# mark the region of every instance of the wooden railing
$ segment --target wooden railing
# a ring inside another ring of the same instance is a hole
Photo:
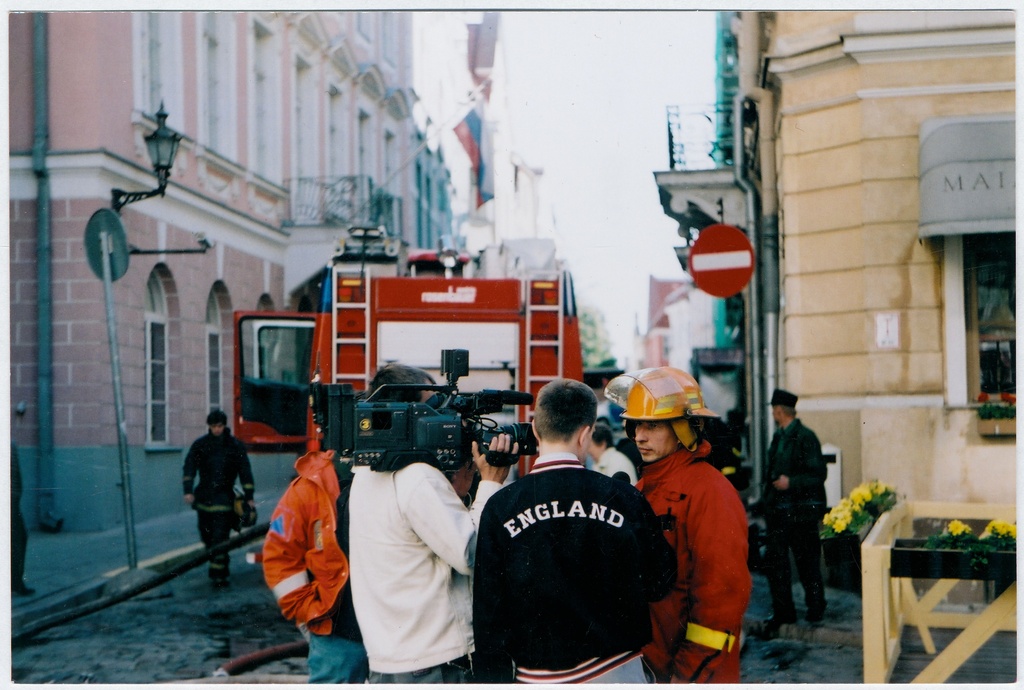
[[[919,600],[910,578],[890,577],[892,547],[896,539],[913,537],[914,519],[931,518],[946,520],[1016,520],[1016,506],[968,503],[902,502],[880,517],[861,545],[864,683],[887,683],[901,652],[900,643],[903,626],[913,625],[919,628],[927,653],[936,654],[929,627],[963,629],[961,633],[913,682],[943,683],[977,649],[998,630],[1016,630],[1016,584],[1011,585],[980,613],[938,612],[933,610],[960,580],[940,578]]]

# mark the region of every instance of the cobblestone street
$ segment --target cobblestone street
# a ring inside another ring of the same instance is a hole
[[[18,683],[140,683],[169,682],[210,677],[222,663],[250,652],[302,639],[296,629],[281,616],[257,566],[232,562],[231,587],[215,591],[207,581],[205,568],[199,568],[138,597],[41,633],[12,650],[13,680]],[[305,675],[305,658],[275,662],[259,669],[261,673]]]
[[[173,581],[123,603],[45,631],[12,649],[13,680],[17,683],[47,684],[52,683],[163,683],[210,679],[215,671],[226,662],[252,652],[300,640],[297,631],[280,614],[263,580],[260,568],[233,558],[231,587],[215,591],[206,580],[205,568],[198,568]],[[861,648],[842,644],[828,644],[789,639],[761,640],[748,635],[743,651],[742,670],[744,683],[862,683]],[[303,656],[268,663],[248,672],[249,681],[270,676],[289,676],[302,683],[307,672]]]

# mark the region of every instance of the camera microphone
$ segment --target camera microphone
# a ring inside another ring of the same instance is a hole
[[[502,405],[529,405],[533,403],[534,399],[532,394],[527,392],[514,391],[510,390],[504,390],[500,392]]]

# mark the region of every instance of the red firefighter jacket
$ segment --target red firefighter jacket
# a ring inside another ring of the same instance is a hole
[[[715,467],[701,459],[711,453],[709,442],[703,441],[695,452],[682,449],[656,462],[644,465],[637,487],[647,498],[661,521],[663,533],[677,555],[677,580],[671,592],[663,600],[650,604],[654,639],[642,651],[660,681],[739,683],[740,634],[752,587],[751,577],[747,566],[748,532],[746,513],[736,489]]]
[[[341,592],[350,577],[348,560],[338,544],[336,534],[336,502],[340,491],[337,475],[332,463],[333,451],[313,451],[299,458],[294,464],[299,476],[293,481],[279,502],[272,516],[263,549],[263,565],[265,581],[274,593],[284,616],[318,635],[330,635],[332,628],[332,615]]]

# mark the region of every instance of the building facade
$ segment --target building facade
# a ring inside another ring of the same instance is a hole
[[[767,398],[775,385],[797,392],[801,416],[823,441],[841,450],[843,492],[869,478],[887,481],[912,500],[1014,503],[1016,484],[1016,436],[981,434],[977,423],[980,400],[1014,400],[1016,368],[1015,155],[1015,29],[1013,12],[927,12],[742,12],[732,19],[738,47],[737,145],[733,175],[714,191],[737,211],[725,221],[748,229],[759,257],[754,282],[747,294],[756,339],[750,382],[758,419],[765,420]],[[700,197],[698,179],[666,178],[658,182],[679,209],[684,199]],[[771,425],[762,421],[752,435],[752,447],[765,443]]]
[[[882,478],[918,500],[1015,503],[1015,437],[980,436],[976,422],[978,397],[1015,393],[1015,32],[1013,12],[864,12],[860,13],[778,13],[762,22],[772,35],[764,53],[777,94],[777,162],[784,307],[781,313],[780,354],[782,383],[803,395],[802,413],[821,436],[839,446],[860,476],[848,480]]]
[[[415,247],[452,231],[452,169],[437,152],[421,146],[425,135],[413,118],[412,14],[379,12],[289,13],[62,12],[49,14],[12,14],[9,23],[10,84],[11,396],[12,440],[18,445],[26,483],[25,511],[31,524],[77,530],[106,529],[124,521],[116,423],[102,281],[90,271],[82,238],[92,213],[111,204],[111,189],[148,190],[156,185],[143,138],[156,127],[155,114],[163,105],[169,126],[183,136],[165,194],[126,206],[120,211],[129,246],[142,249],[113,287],[135,516],[138,520],[181,509],[181,460],[191,441],[206,431],[204,419],[210,408],[233,409],[232,311],[297,309],[304,284],[324,265],[348,225],[372,224]],[[252,457],[258,491],[283,488],[292,475],[292,454],[262,454]],[[213,247],[204,253],[175,254],[173,250],[196,249],[199,234]]]

